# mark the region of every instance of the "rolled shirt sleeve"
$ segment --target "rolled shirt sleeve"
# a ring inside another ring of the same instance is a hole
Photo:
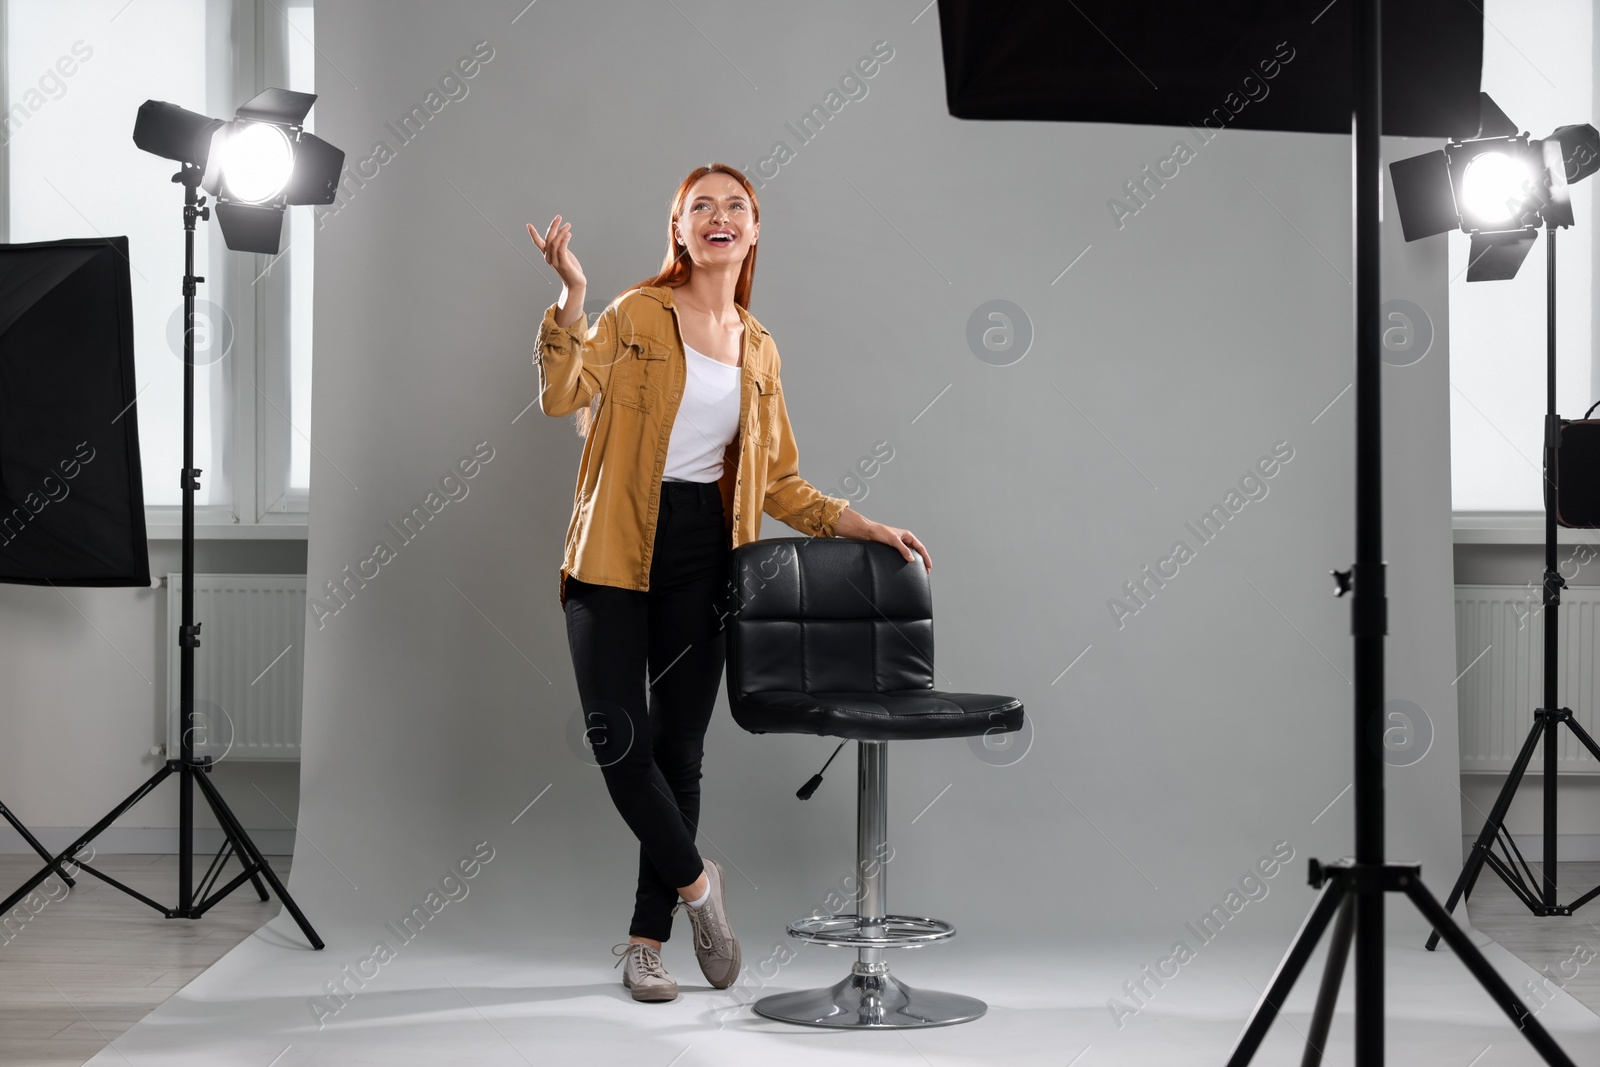
[[[552,416],[565,415],[588,406],[595,394],[604,390],[614,356],[616,333],[612,326],[616,316],[615,303],[602,312],[595,329],[591,331],[586,315],[581,316],[568,327],[556,323],[557,306],[553,303],[546,311],[540,325],[532,360],[538,371],[539,400],[542,412]]]

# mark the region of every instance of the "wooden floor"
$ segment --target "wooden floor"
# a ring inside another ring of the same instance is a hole
[[[79,1067],[277,913],[279,901],[260,902],[250,886],[241,887],[199,921],[170,920],[90,875],[81,876],[69,899],[48,901],[28,922],[0,929],[0,1067]],[[1600,1015],[1600,899],[1573,917],[1534,919],[1499,879],[1485,873],[1468,905],[1472,924],[1534,968],[1546,972],[1575,999]],[[176,857],[164,855],[102,856],[94,864],[112,877],[168,905],[176,901]],[[1570,901],[1600,882],[1600,863],[1571,863],[1562,865],[1561,901]],[[8,894],[40,868],[34,857],[0,854],[0,888]],[[268,857],[274,871],[287,881],[289,857]],[[63,886],[52,878],[50,895],[60,898]],[[223,880],[238,874],[237,862],[231,862]],[[1442,897],[1449,885],[1431,887]]]
[[[87,873],[80,873],[69,898],[62,900],[64,886],[55,875],[35,890],[34,906],[46,901],[26,923],[11,919],[0,931],[0,1065],[6,1067],[79,1067],[280,911],[276,897],[262,903],[250,883],[242,885],[199,920],[167,919],[155,910]],[[102,855],[91,862],[97,869],[167,906],[176,905],[178,861],[172,855]],[[7,896],[41,869],[41,862],[29,855],[0,855],[0,892]],[[286,882],[290,868],[289,857],[266,857],[273,870]],[[218,883],[225,883],[241,872],[237,860],[230,860]],[[198,863],[197,875],[203,872],[210,856]]]
[[[1502,880],[1486,869],[1480,878],[1467,907],[1472,926],[1491,937],[1534,969],[1548,975],[1550,983],[1561,988],[1592,1011],[1600,1015],[1600,898],[1589,903],[1574,915],[1534,918]],[[1565,862],[1560,865],[1557,901],[1568,904],[1600,883],[1600,862]],[[1429,885],[1441,901],[1450,891],[1451,883]],[[1532,1006],[1529,989],[1515,990]],[[1542,864],[1529,863],[1536,878],[1542,872]],[[1452,883],[1457,872],[1451,872]]]

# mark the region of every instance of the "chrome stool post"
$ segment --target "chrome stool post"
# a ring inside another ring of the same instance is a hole
[[[858,958],[849,975],[831,987],[771,995],[752,1005],[758,1015],[779,1021],[829,1028],[868,1029],[920,1028],[972,1021],[985,1013],[987,1004],[973,997],[912,988],[891,975],[884,949],[918,947],[955,936],[954,926],[936,919],[887,913],[886,864],[892,856],[887,847],[887,741],[858,740],[857,914],[853,915],[814,916],[788,923],[789,936],[827,946],[857,948]]]

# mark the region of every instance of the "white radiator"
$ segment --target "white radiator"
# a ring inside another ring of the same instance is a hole
[[[1459,714],[1461,771],[1466,772],[1509,771],[1533,723],[1532,711],[1541,704],[1543,685],[1543,610],[1537,581],[1534,586],[1458,585],[1455,589],[1457,671],[1463,672],[1456,684]],[[1585,730],[1600,741],[1596,726],[1597,680],[1596,608],[1600,603],[1600,586],[1564,588],[1559,609],[1560,672],[1557,682],[1559,706],[1568,707]],[[1565,727],[1559,732],[1558,765],[1561,773],[1600,773],[1600,767]],[[1535,751],[1530,771],[1542,769],[1542,748]]]
[[[194,619],[201,624],[199,647],[195,649],[196,754],[219,760],[299,760],[306,587],[305,576],[283,575],[195,574]],[[177,757],[181,736],[178,630],[182,616],[182,574],[169,572],[166,621],[168,754]]]

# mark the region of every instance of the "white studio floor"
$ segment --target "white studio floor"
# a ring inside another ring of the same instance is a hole
[[[1007,1064],[1058,1067],[1221,1065],[1285,944],[1218,944],[1189,963],[1119,1029],[1106,1003],[1129,977],[1127,949],[1079,949],[1047,941],[1006,955],[959,942],[893,956],[895,973],[910,984],[983,997],[990,1010],[973,1023],[911,1031],[852,1033],[777,1024],[753,1015],[742,997],[704,985],[685,937],[669,943],[664,956],[683,993],[670,1004],[635,1004],[621,987],[605,944],[581,958],[568,946],[543,955],[479,954],[407,945],[319,1029],[311,1004],[329,980],[362,957],[347,946],[311,952],[288,917],[280,914],[90,1061],[96,1067],[285,1067],[364,1064],[490,1067],[559,1064],[701,1067],[707,1065]],[[1388,1062],[1406,1067],[1507,1067],[1542,1063],[1452,955],[1397,943],[1389,952]],[[1578,1064],[1600,1062],[1600,1018],[1557,991],[1537,1015]],[[1298,1064],[1323,955],[1319,950],[1255,1063]],[[831,984],[848,970],[850,953],[798,945],[799,952],[758,993]],[[1348,968],[1325,1063],[1351,1063],[1350,973]],[[1520,991],[1536,972],[1480,934],[1474,935],[1498,970]]]

